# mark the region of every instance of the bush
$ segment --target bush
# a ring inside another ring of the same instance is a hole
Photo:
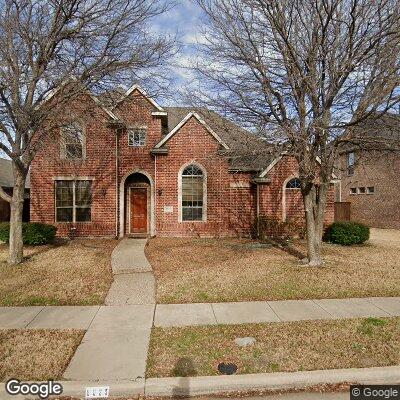
[[[263,238],[267,237],[275,239],[283,239],[304,238],[306,234],[305,223],[304,219],[300,218],[288,220],[289,221],[284,222],[274,217],[266,216],[259,216],[255,221],[252,228],[252,238]]]
[[[324,236],[324,241],[342,245],[350,245],[361,244],[368,240],[370,235],[370,231],[369,227],[364,225],[360,223],[352,222],[335,222],[326,229]]]
[[[23,243],[27,245],[42,245],[54,242],[57,228],[53,225],[37,223],[23,223],[22,229]],[[0,223],[0,241],[7,243],[9,242],[10,223]]]

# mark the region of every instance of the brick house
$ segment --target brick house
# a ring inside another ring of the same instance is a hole
[[[342,153],[339,159],[340,184],[337,188],[336,197],[337,201],[350,203],[350,220],[361,222],[373,227],[400,229],[400,197],[398,190],[400,183],[400,156],[399,152],[394,151],[400,140],[400,115],[388,114],[374,121],[367,121],[360,126],[355,133],[356,137],[366,141],[363,151],[357,146],[351,146]]]
[[[77,236],[221,236],[248,235],[257,215],[266,215],[284,221],[295,218],[305,218],[297,177],[297,162],[286,155],[275,156],[267,143],[215,113],[202,109],[195,110],[182,107],[162,108],[136,84],[109,104],[88,94],[72,104],[66,112],[56,140],[48,141],[31,166],[31,220],[55,224],[60,235],[68,235],[72,229]],[[332,185],[326,217],[327,223],[333,220],[334,190]],[[90,107],[81,107],[90,103]]]
[[[12,195],[14,183],[11,160],[0,158],[0,185],[7,194]],[[23,221],[28,223],[29,219],[30,185],[30,175],[28,174],[26,181],[25,190],[23,210]],[[10,219],[10,204],[6,201],[0,198],[0,222],[8,222]]]

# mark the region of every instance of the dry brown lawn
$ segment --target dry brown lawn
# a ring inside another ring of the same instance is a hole
[[[83,330],[19,330],[14,329],[10,330],[0,330],[0,380],[5,381],[11,378],[16,378],[22,380],[35,380],[60,379],[70,360],[81,341],[84,334]]]
[[[4,306],[27,305],[85,305],[102,304],[112,282],[111,259],[111,252],[117,243],[115,239],[77,239],[73,241],[59,242],[51,246],[25,247],[26,260],[21,264],[13,267],[8,266],[6,262],[8,249],[6,245],[0,245],[0,305]]]
[[[220,362],[235,363],[238,367],[238,373],[257,373],[345,368],[357,368],[394,365],[400,364],[400,318],[383,319],[369,318],[363,319],[324,321],[308,321],[262,324],[252,324],[198,327],[170,328],[154,328],[151,337],[147,376],[153,377],[211,375],[218,374],[217,367]],[[234,343],[234,338],[252,336],[257,340],[252,346],[240,347]]]
[[[295,299],[334,298],[380,296],[400,296],[400,231],[391,230],[373,229],[370,242],[361,246],[344,247],[330,244],[324,244],[324,257],[326,262],[324,267],[312,268],[301,265],[298,252],[305,254],[305,243],[300,241],[293,245],[289,253],[288,249],[272,248],[251,248],[253,242],[245,239],[187,239],[159,238],[151,239],[146,249],[146,253],[154,269],[157,281],[157,301],[161,303],[214,302]]]

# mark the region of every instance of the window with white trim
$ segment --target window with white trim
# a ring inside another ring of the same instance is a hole
[[[61,129],[62,141],[62,151],[61,157],[65,159],[77,160],[85,158],[85,143],[84,130],[82,124],[76,121],[63,125]]]
[[[131,147],[144,147],[146,144],[146,140],[147,128],[143,127],[139,127],[141,128],[132,128],[128,129],[128,145]]]
[[[372,187],[367,187],[367,194],[373,194],[375,193],[375,189],[372,185]]]
[[[88,180],[57,180],[55,183],[55,195],[56,217],[56,222],[91,222],[92,191],[92,181]]]
[[[301,187],[300,179],[298,178],[293,178],[287,182],[286,187],[288,189],[300,189]]]
[[[190,165],[184,169],[181,176],[182,182],[182,201],[181,205],[182,213],[182,221],[202,221],[204,217],[204,179],[205,179],[203,171],[195,165]]]
[[[357,194],[357,188],[355,187],[351,187],[350,190],[350,194],[355,195],[353,194]]]
[[[350,176],[354,175],[355,158],[355,154],[354,152],[351,152],[347,153],[347,175]]]
[[[365,194],[366,192],[366,188],[364,187],[359,187],[358,190],[358,194]]]

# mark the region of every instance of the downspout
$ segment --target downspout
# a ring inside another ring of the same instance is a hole
[[[119,150],[118,152],[119,143],[118,139],[119,133],[119,128],[116,128],[116,132],[115,153],[115,188],[116,192],[115,197],[115,211],[116,209],[115,218],[115,236],[118,240],[119,234],[118,226],[119,218],[119,185],[118,180],[119,176],[118,171],[119,173]]]
[[[154,219],[153,224],[153,232],[154,236],[156,235],[157,207],[157,156],[155,153],[154,158],[155,156],[155,162],[154,181],[154,211],[153,215]]]
[[[259,188],[260,188],[259,184],[256,184],[256,204],[257,222],[257,237],[259,237],[260,233],[260,228],[259,230],[260,223],[259,219],[260,209],[260,192]]]

